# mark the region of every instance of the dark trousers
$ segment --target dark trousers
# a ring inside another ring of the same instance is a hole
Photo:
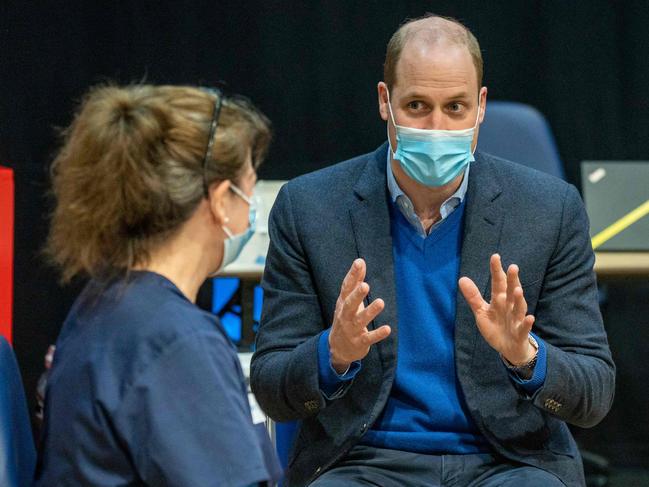
[[[444,455],[430,455],[364,446],[356,446],[339,462],[312,483],[310,487],[369,486],[392,487],[431,487],[435,486],[454,487],[499,487],[503,486],[520,487],[559,487],[564,485],[557,477],[546,471],[534,467],[513,463],[503,458],[490,454]]]

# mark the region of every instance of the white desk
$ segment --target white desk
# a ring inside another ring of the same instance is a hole
[[[649,251],[641,252],[611,252],[601,251],[595,253],[596,260],[594,269],[599,277],[649,277]]]
[[[612,278],[649,278],[649,252],[603,252],[595,252],[596,261],[594,269],[599,279],[604,280]],[[245,345],[253,343],[255,338],[253,331],[252,304],[254,288],[262,280],[264,266],[259,264],[240,264],[236,262],[226,268],[220,276],[229,277],[235,277],[241,279],[242,307],[242,343]]]

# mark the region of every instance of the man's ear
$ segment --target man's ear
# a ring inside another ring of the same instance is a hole
[[[479,114],[479,118],[478,120],[480,125],[483,121],[485,116],[487,103],[487,94],[488,90],[487,87],[483,86],[480,90],[479,98],[480,102],[480,107],[481,113]]]
[[[226,203],[227,193],[231,184],[229,180],[225,180],[220,182],[211,184],[208,190],[209,197],[208,202],[210,210],[216,223],[220,226],[228,222],[228,218],[226,212]]]
[[[377,86],[378,100],[380,117],[385,121],[387,121],[389,117],[388,100],[388,91],[387,86],[385,82],[380,81]]]

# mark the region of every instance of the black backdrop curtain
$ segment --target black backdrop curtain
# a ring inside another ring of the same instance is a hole
[[[1,0],[0,5],[0,163],[16,170],[15,343],[30,399],[47,345],[53,342],[79,286],[59,287],[55,271],[46,266],[40,254],[47,230],[47,168],[57,147],[56,127],[66,126],[81,95],[92,85],[102,81],[207,84],[225,81],[230,89],[250,96],[273,120],[276,136],[267,162],[260,170],[260,178],[286,179],[373,149],[385,139],[385,126],[378,117],[376,84],[382,77],[382,64],[387,40],[402,20],[430,11],[459,18],[471,28],[481,43],[485,62],[485,83],[489,88],[489,98],[521,101],[536,106],[551,122],[570,181],[577,184],[581,159],[649,159],[649,5],[646,0],[520,1],[318,1],[304,2],[179,0],[175,2],[150,1],[32,2]],[[620,372],[616,409],[597,429],[579,436],[597,451],[615,456],[620,463],[649,463],[649,408],[647,404],[647,362],[643,351],[649,343],[649,288],[646,282],[613,283],[606,318]]]

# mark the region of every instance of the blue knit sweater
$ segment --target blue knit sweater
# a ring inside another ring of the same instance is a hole
[[[399,321],[398,362],[393,388],[382,415],[362,439],[363,444],[400,450],[433,454],[458,454],[484,452],[488,450],[487,444],[468,414],[456,376],[454,356],[454,326],[456,310],[457,283],[459,275],[464,207],[464,202],[426,237],[422,238],[396,207],[391,207],[394,263]]]

